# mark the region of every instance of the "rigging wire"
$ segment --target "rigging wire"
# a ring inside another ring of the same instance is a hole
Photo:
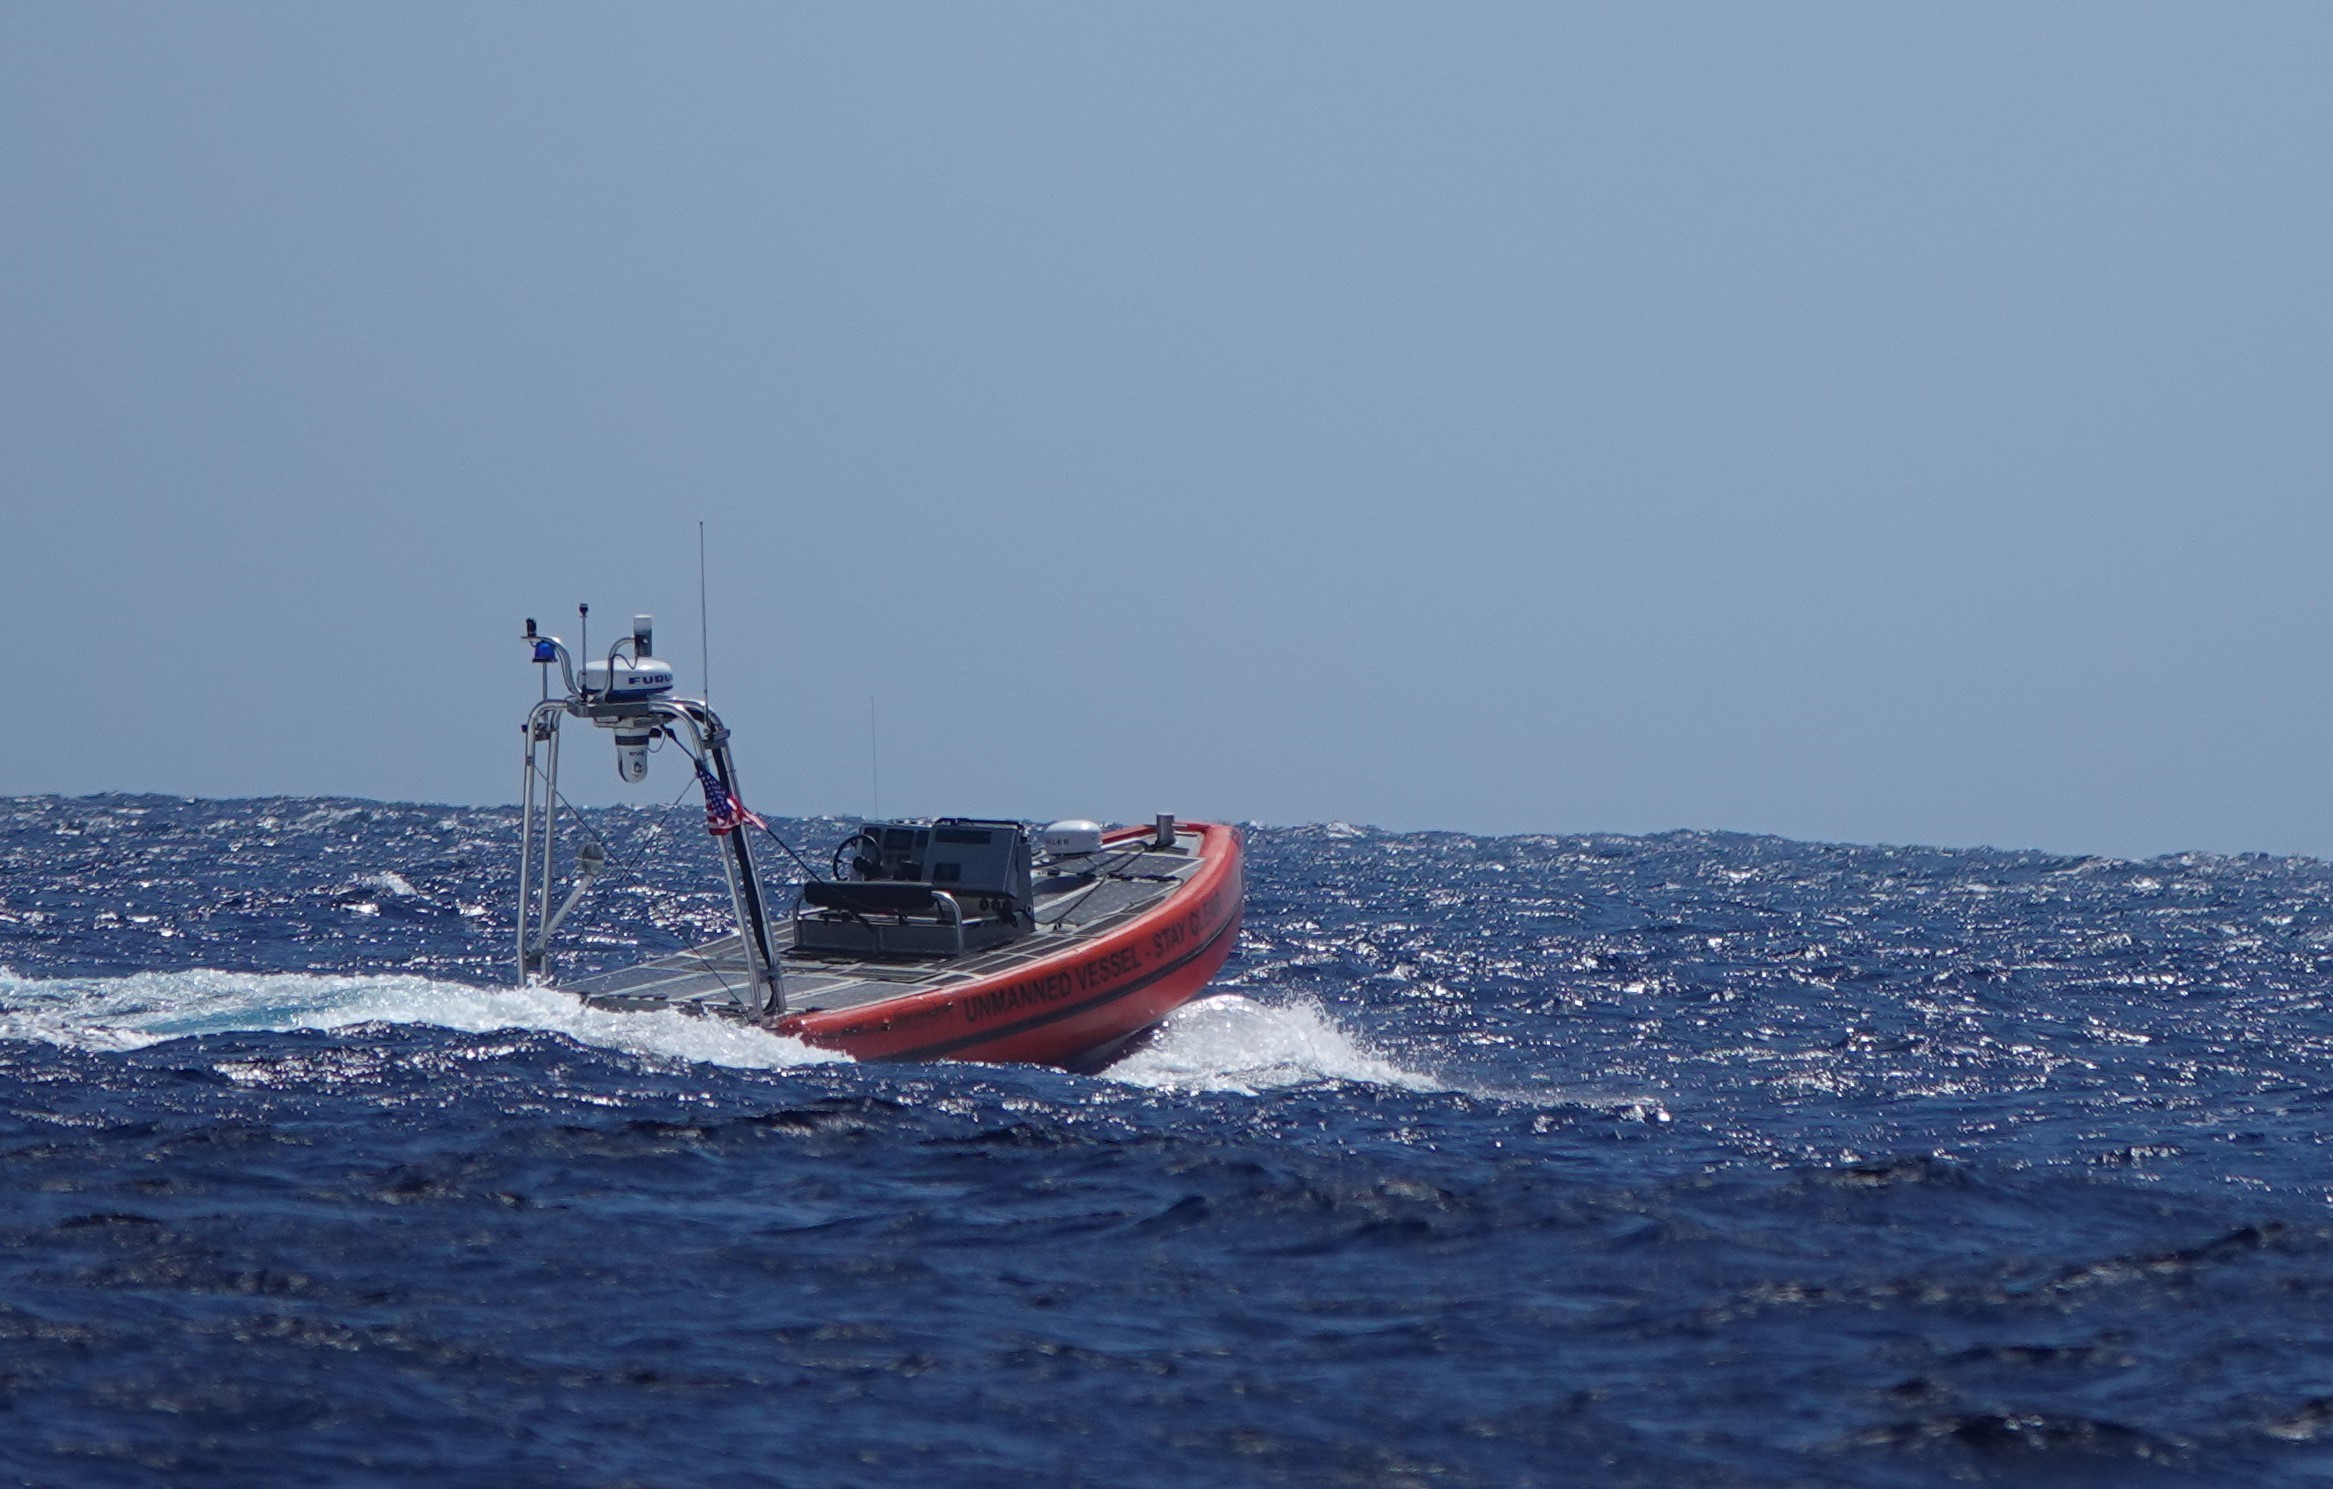
[[[757,826],[793,860],[810,880],[819,880],[824,877],[798,852],[763,821],[756,819],[753,825]],[[665,738],[669,739],[701,768],[705,768],[705,761],[673,732],[668,729],[662,732]]]
[[[793,859],[810,880],[817,880],[822,878],[813,866],[763,822],[755,824]]]
[[[601,847],[611,868],[630,875],[643,885],[647,878],[628,862],[620,862],[614,850],[575,806],[553,786],[552,793],[560,807],[564,807],[575,826]],[[673,800],[660,810],[656,822],[659,826],[668,826],[671,815],[694,786],[693,780]]]
[[[574,805],[553,787],[553,795],[575,825],[602,848],[607,857],[610,869],[642,885],[647,885],[647,878],[635,861],[627,858],[620,860],[613,849]],[[658,812],[653,825],[672,829],[672,817],[692,790],[696,790],[696,782],[692,780]],[[703,971],[711,975],[733,1001],[743,1002],[736,989],[721,972],[717,964],[709,957],[703,957]],[[692,955],[694,948],[682,950],[682,955]]]

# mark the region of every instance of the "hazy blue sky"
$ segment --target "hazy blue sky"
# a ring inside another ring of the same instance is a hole
[[[514,799],[518,718],[535,689],[518,626],[657,611],[667,656],[695,679],[696,521],[711,525],[715,701],[738,727],[748,800],[776,812],[864,809],[869,695],[881,699],[884,806],[895,811],[1319,819],[1498,831],[1691,828],[2133,853],[2195,848],[2333,853],[2333,190],[2333,6],[2309,5],[820,5],[65,5],[0,5],[0,525],[16,704],[0,753],[0,792],[338,793],[458,801]],[[587,799],[666,801],[685,784],[668,762],[633,792],[596,738],[569,768]]]

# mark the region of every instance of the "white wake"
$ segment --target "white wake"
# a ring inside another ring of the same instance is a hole
[[[1189,1004],[1173,1013],[1144,1046],[1102,1072],[1104,1078],[1157,1089],[1247,1094],[1324,1081],[1350,1081],[1424,1091],[1449,1089],[1432,1077],[1401,1068],[1345,1032],[1316,1004],[1265,1005],[1235,994],[1223,994]]]
[[[556,1032],[593,1046],[685,1062],[766,1069],[836,1061],[847,1057],[722,1019],[669,1012],[613,1013],[588,1009],[570,995],[543,989],[488,989],[418,977],[242,973],[200,970],[88,979],[28,979],[0,973],[0,1039],[35,1041],[86,1050],[124,1051],[190,1035],[233,1032],[327,1031],[368,1023],[419,1024],[477,1033],[516,1029]]]

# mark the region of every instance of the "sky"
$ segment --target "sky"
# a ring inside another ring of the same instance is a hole
[[[712,700],[734,727],[746,799],[764,812],[843,814],[885,812],[1351,822],[1483,832],[1720,830],[2126,855],[2190,850],[2333,854],[2333,375],[2333,9],[2319,4],[1698,4],[52,5],[0,4],[0,562],[17,706],[0,744],[0,794],[120,791],[514,801],[530,616],[573,641],[580,600],[602,645],[635,610],[658,615],[659,652],[698,685],[698,523],[706,524]],[[593,737],[565,765],[578,800],[663,804],[688,787],[669,756],[635,789]]]

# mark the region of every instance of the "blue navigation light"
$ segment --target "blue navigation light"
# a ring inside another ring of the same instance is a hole
[[[533,661],[540,663],[551,663],[557,661],[557,651],[555,643],[547,639],[537,639],[534,646]]]

